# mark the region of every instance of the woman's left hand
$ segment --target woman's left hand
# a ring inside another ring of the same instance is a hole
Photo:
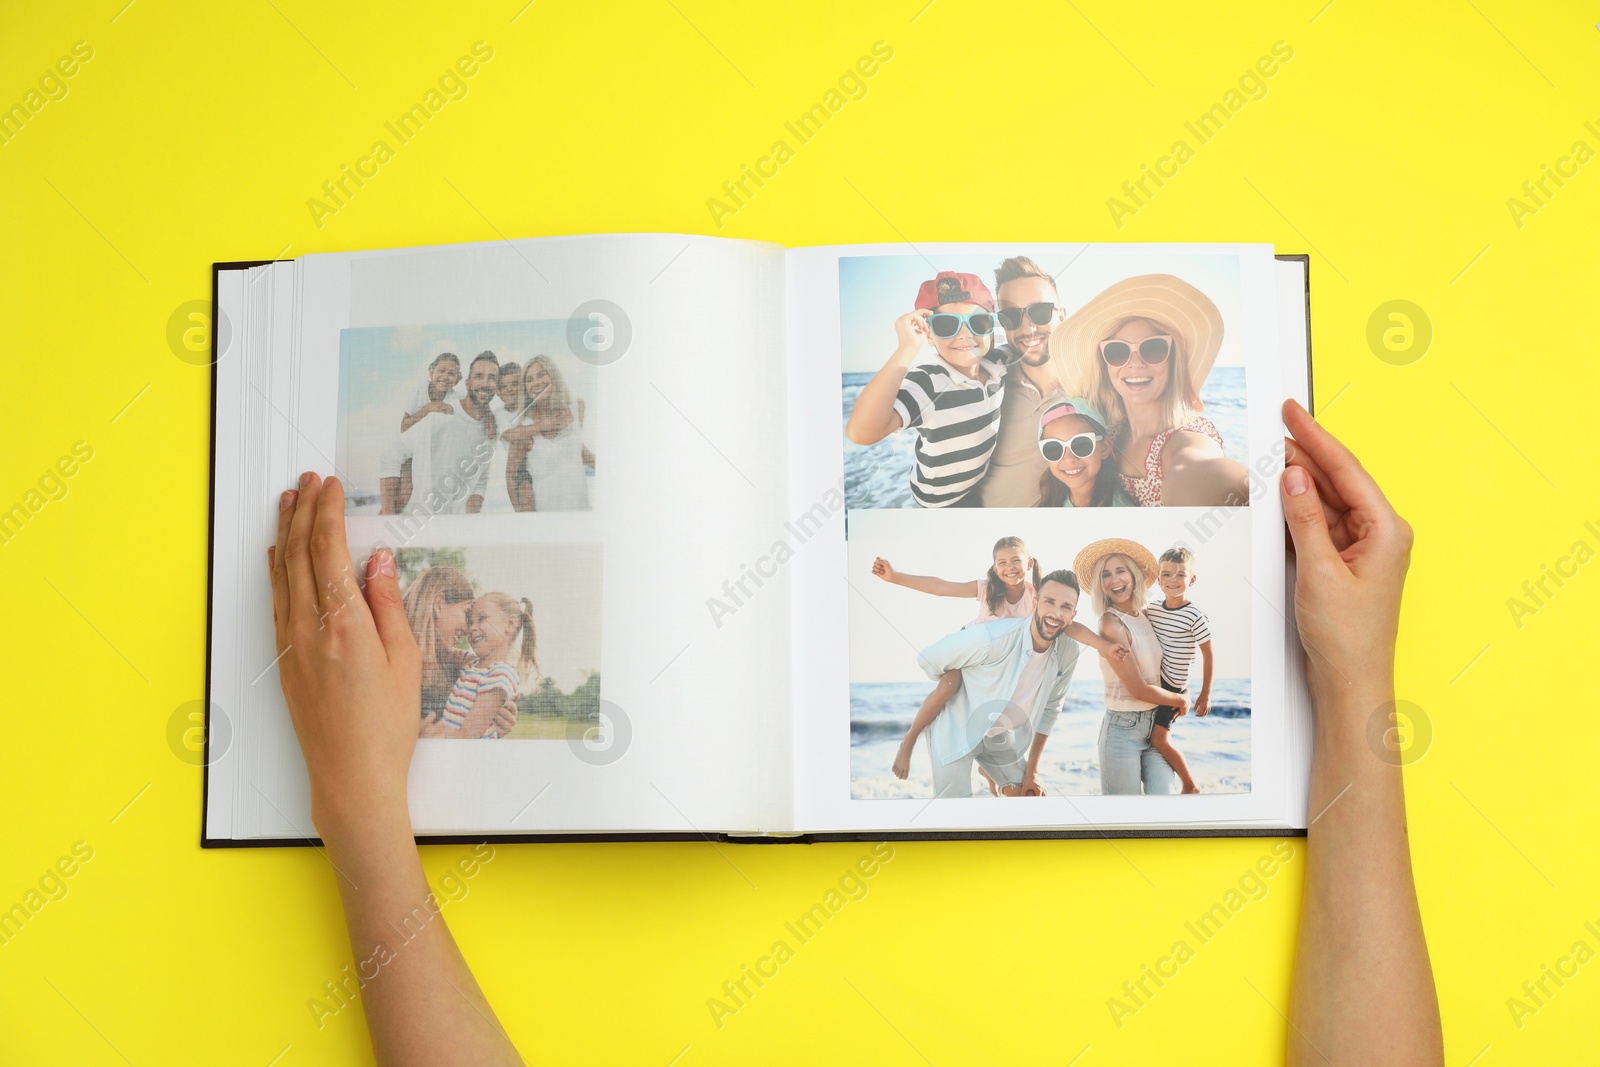
[[[406,618],[392,553],[380,549],[367,561],[365,588],[358,585],[346,542],[344,491],[338,479],[323,481],[310,471],[301,477],[300,488],[282,494],[276,547],[269,549],[274,625],[281,684],[310,777],[313,821],[326,840],[331,830],[367,819],[385,804],[405,817],[407,775],[416,744],[420,711],[421,655]]]

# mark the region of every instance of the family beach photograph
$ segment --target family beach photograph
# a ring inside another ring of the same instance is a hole
[[[937,533],[917,512],[878,511],[853,514],[850,546],[851,796],[856,799],[1006,797],[1248,792],[1251,780],[1249,523],[1226,523],[1201,545],[1193,546],[1176,512],[952,512],[939,517]]]
[[[580,740],[599,723],[601,550],[599,545],[523,545],[397,549],[394,556],[407,619],[422,655],[419,739]]]
[[[348,514],[403,515],[419,520],[441,514],[497,514],[590,510],[596,461],[593,450],[594,368],[572,356],[567,348],[565,320],[436,325],[346,329],[341,334],[338,460],[349,481]]]
[[[1229,254],[1153,253],[1069,257],[1021,252],[1003,257],[846,256],[839,261],[842,392],[847,503],[850,508],[948,508],[1248,506],[1247,411],[1242,345],[1226,323],[1241,319],[1238,258]]]

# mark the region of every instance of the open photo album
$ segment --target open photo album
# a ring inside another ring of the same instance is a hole
[[[1261,245],[908,244],[794,248],[710,237],[652,234],[549,238],[216,264],[204,846],[313,844],[307,775],[277,677],[266,547],[275,540],[277,495],[308,468],[343,480],[348,541],[358,567],[379,546],[394,550],[408,619],[422,654],[417,747],[408,786],[418,840],[696,839],[770,841],[936,837],[1270,835],[1304,832],[1311,735],[1277,485],[1284,459],[1281,400],[1310,401],[1308,260]]]

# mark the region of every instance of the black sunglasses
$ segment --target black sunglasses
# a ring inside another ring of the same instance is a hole
[[[1009,331],[1018,329],[1022,325],[1024,314],[1034,325],[1046,325],[1055,314],[1056,305],[1052,302],[1037,302],[1022,308],[1003,308],[998,311],[997,316],[1002,327]]]
[[[1168,335],[1151,336],[1138,343],[1137,349],[1142,361],[1150,365],[1158,365],[1166,360],[1172,352],[1172,337]],[[1133,353],[1135,346],[1126,341],[1114,339],[1100,341],[1100,352],[1105,362],[1112,367],[1120,367],[1126,364]]]

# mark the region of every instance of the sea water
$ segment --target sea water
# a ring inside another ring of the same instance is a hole
[[[915,506],[908,484],[914,460],[915,431],[900,431],[871,446],[859,446],[844,440],[847,506],[851,508],[907,508]],[[1213,369],[1201,390],[1205,416],[1215,424],[1224,441],[1224,452],[1228,457],[1244,462],[1247,454],[1248,433],[1244,367],[1218,367]],[[843,374],[843,418],[847,421],[859,392],[874,375],[867,373]]]
[[[896,779],[890,770],[901,739],[933,682],[851,684],[851,798],[931,798],[932,782],[926,732],[918,739],[907,781]],[[1192,712],[1175,720],[1170,735],[1175,748],[1183,755],[1198,786],[1204,793],[1237,793],[1250,791],[1251,716],[1249,679],[1218,679],[1213,681],[1211,711],[1203,719]],[[1097,741],[1104,712],[1104,684],[1098,677],[1076,678],[1069,686],[1067,702],[1040,759],[1038,780],[1049,795],[1091,795],[1100,793]],[[989,796],[986,785],[974,774],[974,795]]]

